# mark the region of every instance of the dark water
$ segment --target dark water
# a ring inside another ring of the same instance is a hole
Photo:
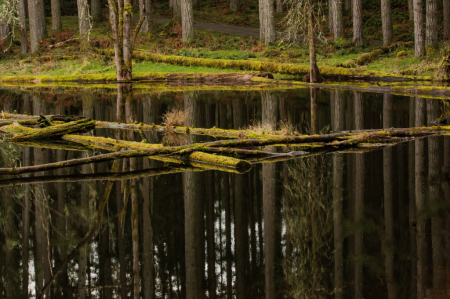
[[[441,136],[421,139],[365,153],[337,153],[255,165],[250,171],[242,174],[213,171],[193,171],[188,166],[137,158],[27,175],[0,178],[1,199],[0,230],[0,298],[31,298],[41,291],[45,283],[55,279],[46,294],[47,298],[401,298],[449,298],[450,280],[450,138]],[[384,94],[321,90],[315,103],[311,104],[309,90],[245,92],[135,92],[132,98],[124,99],[108,92],[98,93],[58,89],[20,92],[5,90],[0,92],[0,110],[32,113],[82,115],[100,120],[154,123],[161,124],[161,116],[172,107],[193,110],[192,127],[242,128],[259,121],[274,126],[280,121],[292,123],[300,133],[377,128],[421,126],[445,113],[442,100],[402,97]],[[0,168],[15,165],[30,165],[94,155],[105,152],[99,150],[82,152],[23,147],[0,141]],[[97,129],[94,135],[142,141],[138,132]],[[213,137],[191,136],[183,142],[211,141]],[[165,137],[145,131],[150,142],[160,142]],[[129,176],[110,174],[113,167]],[[283,151],[282,146],[267,149]]]

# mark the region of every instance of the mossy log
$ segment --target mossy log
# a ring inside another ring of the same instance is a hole
[[[241,60],[210,59],[162,55],[146,52],[141,52],[133,51],[133,58],[140,60],[147,60],[155,62],[173,64],[177,65],[211,67],[229,69],[251,70],[268,72],[273,73],[280,73],[303,76],[310,72],[308,65],[303,65],[284,63],[277,63],[265,61]],[[320,72],[323,78],[329,80],[367,80],[374,81],[374,80],[391,82],[400,81],[430,81],[434,78],[430,76],[405,76],[377,71],[366,71],[358,69],[350,69],[339,67],[320,67]],[[113,56],[115,51],[107,49],[95,49],[99,54]]]
[[[83,133],[88,132],[95,128],[95,121],[88,119],[82,119],[77,121],[51,126],[36,130],[34,130],[31,132],[20,134],[9,139],[8,141],[19,142],[46,139],[57,138],[64,135],[72,133]]]
[[[215,155],[201,152],[193,152],[187,156],[189,160],[191,160],[195,162],[199,162],[216,165],[220,165],[224,167],[239,169],[251,168],[251,163],[247,161],[230,157],[223,156],[219,155]]]
[[[368,63],[372,61],[380,55],[387,53],[395,49],[400,46],[410,45],[409,46],[413,45],[413,43],[411,42],[399,42],[393,44],[389,46],[380,48],[368,53],[364,53],[355,58],[349,60],[345,62],[337,64],[336,67],[349,68],[354,68]]]

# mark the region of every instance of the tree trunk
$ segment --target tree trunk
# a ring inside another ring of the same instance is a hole
[[[230,4],[229,9],[231,12],[236,12],[238,10],[239,6],[239,0],[230,0]]]
[[[141,17],[145,14],[145,18],[142,24],[141,30],[143,34],[147,34],[152,28],[152,15],[151,4],[151,0],[139,0],[140,13]]]
[[[315,46],[314,19],[314,13],[313,8],[311,5],[310,10],[310,11],[308,15],[309,20],[308,25],[308,36],[310,56],[310,82],[313,83],[317,83],[321,82],[320,72],[316,62],[316,50]]]
[[[60,2],[59,0],[51,0],[51,5],[52,25],[52,30],[55,31],[59,31],[62,27],[61,19]],[[31,1],[33,0],[28,0]]]
[[[425,42],[424,38],[423,21],[423,0],[413,0],[414,6],[414,24],[415,46],[415,56],[418,57],[423,57],[425,54]]]
[[[265,0],[260,0],[258,1],[259,7],[259,15],[260,33],[260,41],[263,42],[265,41],[265,29],[264,14],[265,16],[263,2]]]
[[[414,7],[413,0],[408,0],[408,5],[409,19],[410,21],[414,21]],[[446,1],[450,1],[448,0],[444,0],[444,4]]]
[[[393,32],[392,17],[392,13],[391,0],[382,0],[381,3],[382,26],[383,38],[383,46],[387,46],[392,43],[394,39]]]
[[[24,193],[22,211],[22,274],[22,290],[23,298],[28,297],[29,271],[29,246],[30,224],[30,209],[31,191],[30,186],[26,185],[24,189],[25,189]],[[30,147],[24,147],[23,152],[24,162],[24,166],[28,166],[31,164]],[[28,98],[28,94],[26,97]],[[24,99],[25,101],[25,94]]]
[[[181,16],[181,5],[182,7],[181,1],[183,0],[173,0],[173,18],[178,20]]]
[[[86,51],[89,46],[90,38],[90,30],[91,28],[89,12],[87,2],[87,0],[77,0],[78,14],[79,29],[80,37],[80,47],[82,51]]]
[[[342,4],[340,0],[331,0],[332,19],[333,21],[333,30],[334,40],[337,40],[343,36],[344,32],[343,17]]]
[[[274,9],[274,0],[262,0],[263,6],[263,12],[264,34],[264,38],[265,46],[269,46],[269,44],[275,42],[276,38],[275,18]]]
[[[363,43],[363,21],[362,16],[363,12],[362,7],[362,0],[353,0],[353,41],[355,45],[359,45],[359,44]]]
[[[97,21],[101,19],[102,19],[102,7],[101,0],[91,0],[91,15],[93,19],[93,20]]]
[[[37,0],[33,1],[28,1],[28,5],[30,34],[31,52],[35,52],[38,50],[40,41],[43,39],[46,33],[46,29],[43,25],[45,21],[42,18],[43,14],[42,9],[43,9],[42,0]]]
[[[328,8],[329,12],[328,13],[328,22],[331,35],[332,34],[334,34],[334,24],[333,15],[333,11],[332,7],[333,3],[334,0],[328,0]]]
[[[182,28],[182,39],[184,43],[186,43],[193,40],[195,36],[194,27],[193,13],[192,4],[192,0],[181,0],[181,6]]]
[[[278,13],[282,13],[283,11],[283,0],[276,0],[276,12]]]
[[[450,38],[450,0],[443,0],[443,6],[444,24],[444,39],[446,39],[446,40]]]
[[[27,54],[28,50],[28,41],[27,32],[26,17],[27,19],[26,10],[26,0],[19,0],[18,3],[18,7],[20,22],[20,26],[21,46],[21,50],[22,54]]]
[[[436,46],[438,42],[438,34],[437,19],[438,21],[437,14],[438,16],[437,7],[437,0],[427,0],[426,3],[426,46]]]

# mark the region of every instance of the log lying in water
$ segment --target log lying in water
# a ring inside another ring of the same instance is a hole
[[[56,138],[67,134],[74,133],[81,133],[88,132],[95,128],[95,121],[88,119],[82,119],[77,121],[46,127],[41,129],[35,130],[20,134],[9,139],[8,141],[17,141],[15,142],[38,140]]]

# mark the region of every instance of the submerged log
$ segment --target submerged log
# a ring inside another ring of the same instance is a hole
[[[95,128],[95,121],[88,119],[83,119],[76,121],[47,127],[37,130],[30,131],[26,133],[20,134],[9,139],[8,141],[14,141],[18,142],[23,141],[27,141],[45,139],[56,138],[66,134],[75,133],[84,133],[90,131]]]

